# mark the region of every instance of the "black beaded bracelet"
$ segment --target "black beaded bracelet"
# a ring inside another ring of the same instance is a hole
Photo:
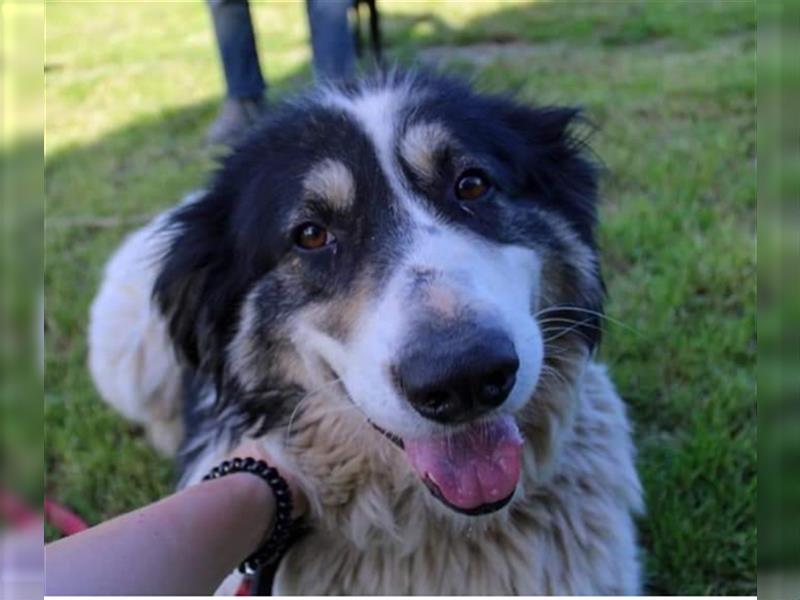
[[[244,472],[251,473],[259,477],[268,484],[274,495],[276,503],[276,511],[271,535],[249,556],[240,564],[238,570],[244,574],[255,574],[261,566],[271,564],[279,560],[284,552],[290,537],[292,523],[291,516],[293,505],[291,492],[285,480],[274,467],[269,466],[265,461],[248,457],[228,459],[215,467],[204,477],[203,481],[215,479],[238,472]]]

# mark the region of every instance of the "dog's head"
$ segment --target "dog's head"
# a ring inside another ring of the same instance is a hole
[[[346,397],[355,407],[353,419],[373,425],[353,431],[399,446],[409,464],[434,495],[455,511],[472,515],[494,511],[509,501],[520,479],[523,437],[551,437],[553,422],[565,419],[569,397],[548,398],[548,385],[569,387],[597,340],[603,290],[593,241],[597,174],[572,130],[578,111],[559,107],[526,108],[500,97],[477,95],[463,85],[434,78],[393,74],[344,88],[326,88],[281,109],[229,157],[204,198],[179,210],[172,222],[175,232],[154,291],[185,360],[215,380],[223,404],[236,410],[244,427],[284,428],[307,396],[326,389]]]

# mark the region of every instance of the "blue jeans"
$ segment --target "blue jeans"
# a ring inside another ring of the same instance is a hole
[[[208,0],[218,47],[225,77],[228,97],[259,99],[263,96],[266,87],[260,67],[251,17],[247,0]],[[353,37],[348,22],[348,10],[352,4],[352,0],[307,0],[306,4],[311,34],[314,72],[317,79],[340,79],[352,76],[355,69],[355,50]]]

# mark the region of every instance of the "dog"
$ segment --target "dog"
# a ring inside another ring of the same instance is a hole
[[[223,161],[210,184],[126,239],[108,264],[89,318],[89,367],[102,397],[124,415],[143,424],[157,448],[178,455],[182,487],[198,482],[240,439],[251,438],[263,443],[279,468],[291,469],[308,498],[307,533],[290,548],[275,574],[274,591],[281,594],[619,595],[640,593],[642,582],[634,521],[643,504],[627,412],[604,367],[595,360],[603,316],[604,289],[595,238],[599,168],[588,148],[578,108],[522,105],[509,97],[477,93],[467,84],[429,74],[390,71],[345,84],[325,84],[279,108]]]

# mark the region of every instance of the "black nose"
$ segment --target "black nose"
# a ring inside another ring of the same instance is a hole
[[[471,420],[500,405],[506,399],[514,385],[519,362],[513,343],[504,333],[493,329],[476,329],[472,327],[465,331],[439,332],[433,335],[428,334],[416,340],[411,351],[407,352],[394,370],[399,387],[415,410],[425,417],[441,423],[455,423]]]

